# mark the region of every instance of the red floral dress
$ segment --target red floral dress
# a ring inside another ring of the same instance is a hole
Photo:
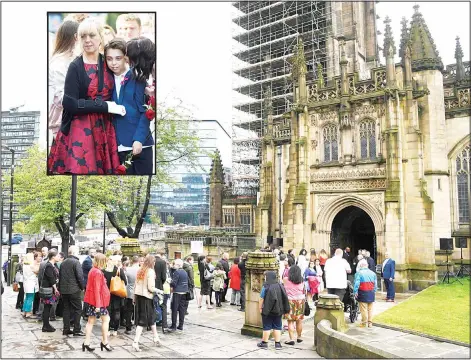
[[[116,168],[120,165],[117,148],[116,136],[111,114],[105,113],[88,113],[90,114],[75,115],[71,123],[68,136],[59,131],[52,145],[48,160],[48,171],[52,174],[76,174],[80,175],[91,174],[116,174]],[[93,100],[98,96],[98,73],[96,64],[84,64],[87,73],[91,81],[89,86],[87,95]],[[114,80],[112,75],[108,71],[104,71],[104,80],[102,94],[103,101],[110,101],[114,85]]]

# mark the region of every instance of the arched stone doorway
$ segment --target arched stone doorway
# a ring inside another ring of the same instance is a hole
[[[356,206],[347,206],[338,212],[335,216],[332,222],[330,244],[331,252],[335,251],[336,248],[341,248],[350,247],[352,256],[358,255],[358,250],[364,249],[369,251],[372,258],[377,259],[376,252],[376,235],[374,223],[369,215],[362,209]]]

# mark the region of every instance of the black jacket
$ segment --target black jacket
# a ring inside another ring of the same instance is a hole
[[[188,285],[189,291],[192,291],[194,287],[194,270],[192,266],[189,263],[185,262],[184,262],[183,266],[183,270],[185,270],[188,276]]]
[[[78,258],[74,256],[71,256],[65,259],[61,265],[59,273],[59,290],[61,294],[74,294],[84,289],[84,276],[83,272],[82,267]]]
[[[108,113],[108,107],[107,102],[90,99],[87,94],[89,85],[91,81],[87,73],[86,73],[82,56],[79,56],[71,62],[66,75],[64,86],[64,94],[62,103],[63,107],[63,112],[61,126],[61,131],[67,136],[69,132],[71,122],[75,114],[76,115],[94,113]],[[104,71],[108,71],[104,66],[104,57],[100,53],[98,64]]]
[[[172,279],[172,281],[170,285],[173,289],[174,293],[186,293],[189,291],[188,284],[188,276],[186,272],[182,269],[176,269],[173,274]]]
[[[155,287],[161,290],[163,290],[163,285],[165,282],[167,278],[167,266],[166,262],[162,259],[160,258],[156,258],[156,261],[154,267],[155,275],[156,273]]]
[[[88,275],[93,266],[93,262],[90,256],[87,256],[83,262],[82,265],[83,276],[83,280],[84,288],[86,288],[88,280]]]
[[[46,264],[42,278],[42,280],[39,284],[40,287],[48,288],[53,286],[53,285],[57,284],[58,280],[55,269],[53,264],[48,261]]]
[[[223,267],[223,268],[226,273],[226,276],[230,270],[229,264],[228,264],[227,260],[223,259],[222,258],[219,262]]]
[[[290,309],[288,297],[284,288],[281,284],[277,283],[275,284],[271,284],[266,291],[262,311],[262,315],[267,316],[281,316],[290,312]]]
[[[246,261],[244,258],[238,265],[239,268],[241,272],[241,281],[245,281],[246,271]]]
[[[374,259],[370,257],[369,257],[366,259],[368,264],[368,268],[375,273],[376,273],[376,267]]]

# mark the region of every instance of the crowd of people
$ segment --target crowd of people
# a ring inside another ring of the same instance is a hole
[[[189,302],[195,298],[199,309],[205,306],[208,310],[222,307],[222,303],[229,302],[231,306],[237,306],[239,311],[245,311],[245,291],[247,252],[229,261],[229,253],[223,253],[221,258],[215,261],[209,255],[200,255],[197,259],[197,275],[194,271],[193,257],[168,261],[163,251],[153,255],[126,257],[116,251],[108,257],[94,249],[90,249],[86,258],[80,264],[78,246],[71,246],[67,257],[54,249],[43,248],[41,252],[29,253],[21,259],[15,270],[15,282],[18,293],[16,308],[21,310],[25,319],[33,318],[43,322],[42,332],[57,331],[50,323],[60,316],[63,322],[63,335],[84,336],[83,351],[95,351],[91,344],[91,333],[96,320],[101,319],[101,350],[112,351],[108,337],[117,335],[120,328],[125,328],[124,334],[130,335],[135,327],[133,347],[134,351],[140,351],[139,344],[143,330],[152,331],[154,343],[159,344],[158,326],[164,334],[183,330]],[[324,292],[337,295],[343,302],[349,285],[359,303],[362,316],[360,327],[372,327],[372,311],[377,285],[376,268],[367,251],[362,251],[353,259],[347,246],[346,250],[336,249],[333,256],[329,258],[323,249],[318,253],[302,249],[296,258],[293,250],[267,249],[262,251],[273,251],[279,266],[278,271],[266,271],[265,282],[261,290],[259,304],[263,327],[263,339],[257,344],[261,348],[267,348],[270,334],[274,330],[275,349],[281,349],[281,332],[286,329],[289,337],[284,343],[291,346],[302,342],[303,320],[315,307],[319,294]],[[387,289],[386,301],[394,301],[394,282],[395,263],[387,252],[381,270]],[[200,277],[200,292],[195,292],[195,275]],[[81,326],[81,318],[87,322],[84,332]],[[231,289],[231,297],[227,299],[228,289]],[[352,282],[347,278],[353,274]],[[170,325],[167,315],[171,314]]]
[[[112,351],[109,342],[109,337],[118,335],[120,327],[125,328],[125,333],[129,335],[135,326],[135,334],[132,346],[135,351],[141,351],[139,347],[140,338],[144,329],[152,331],[154,343],[159,345],[159,338],[157,327],[161,327],[164,334],[183,330],[185,316],[188,312],[188,302],[194,299],[194,281],[193,258],[189,257],[184,261],[179,258],[169,263],[162,252],[153,255],[126,257],[116,251],[111,255],[107,256],[94,249],[90,249],[87,256],[81,264],[79,260],[79,247],[71,246],[66,257],[55,249],[42,248],[42,252],[29,253],[22,257],[15,270],[15,285],[18,292],[16,308],[20,310],[25,319],[33,319],[42,321],[42,332],[55,332],[56,330],[50,323],[62,316],[64,336],[84,337],[82,351],[95,351],[91,344],[91,333],[97,319],[101,320],[101,341],[99,346],[102,351]],[[167,325],[167,305],[170,300],[171,324]],[[85,332],[81,327],[81,318],[86,321]]]
[[[155,63],[156,57],[154,41],[141,35],[142,27],[140,16],[133,14],[122,14],[116,19],[117,36],[112,27],[103,23],[100,19],[89,16],[67,16],[58,29],[49,65],[49,103],[48,126],[52,133],[53,139],[48,159],[48,174],[109,174],[151,175],[153,171],[153,151],[154,139],[150,124],[155,118]]]

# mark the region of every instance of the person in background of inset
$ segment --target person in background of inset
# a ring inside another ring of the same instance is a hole
[[[83,270],[78,257],[79,255],[79,248],[74,245],[68,248],[69,257],[62,263],[59,273],[59,288],[61,293],[64,310],[63,313],[63,335],[85,336],[85,334],[81,331],[80,318],[82,311],[82,306],[81,295],[84,288]],[[70,330],[71,322],[73,326],[73,331]]]
[[[110,316],[110,336],[117,336],[120,323],[120,311],[122,306],[124,302],[124,299],[116,295],[112,294],[110,296],[110,303],[108,309]],[[127,284],[126,276],[123,270],[118,268],[118,262],[122,256],[118,255],[113,255],[108,258],[107,265],[103,272],[107,283],[108,289],[110,289],[111,283],[111,279],[116,276],[118,276]]]
[[[167,266],[166,262],[162,257],[164,251],[158,251],[155,257],[156,258],[155,262],[154,271],[156,276],[155,283],[155,287],[160,290],[164,291],[164,285],[167,279]],[[164,299],[161,305],[162,313],[162,319],[160,323],[156,325],[162,325],[162,332],[165,333],[168,326],[167,319],[167,300],[164,295]]]
[[[41,304],[39,296],[39,282],[38,277],[40,270],[41,264],[43,261],[44,256],[42,252],[35,251],[37,252],[34,252],[34,260],[32,264],[30,265],[32,270],[36,276],[35,279],[35,291],[33,305],[33,314],[39,315],[38,314],[39,309],[41,306]],[[41,317],[37,320],[41,321],[42,317]],[[47,255],[48,248],[44,248],[47,249],[46,253]]]
[[[371,272],[376,272],[376,265],[374,259],[370,256],[370,252],[368,251],[366,251],[366,259],[368,266],[369,270],[373,271]]]
[[[155,256],[148,254],[145,258],[143,266],[137,271],[136,280],[134,288],[135,317],[136,333],[132,347],[135,351],[140,352],[139,343],[140,337],[144,328],[151,327],[153,334],[153,341],[156,346],[160,343],[156,327],[156,323],[157,315],[154,309],[153,301],[154,295],[162,291],[155,287],[155,274],[154,270],[155,262]]]
[[[240,292],[241,278],[241,274],[240,270],[238,266],[239,262],[239,258],[234,258],[233,263],[230,270],[228,274],[230,281],[230,287],[232,291],[231,296],[231,300],[230,305],[239,306],[240,306]]]
[[[326,249],[321,249],[320,253],[319,251],[319,256],[320,264],[322,271],[323,287],[326,288],[326,281],[325,274],[325,270],[324,270],[326,262],[329,257],[325,250]]]
[[[329,294],[333,294],[338,295],[340,301],[343,301],[346,292],[347,284],[347,274],[351,274],[351,269],[350,265],[343,257],[343,249],[336,249],[334,256],[326,261],[324,269],[326,281],[326,286]]]
[[[100,253],[95,255],[93,259],[93,268],[90,270],[88,278],[87,286],[84,298],[84,303],[88,303],[86,307],[88,320],[86,327],[86,334],[84,343],[82,345],[82,351],[94,351],[95,349],[90,347],[90,340],[92,331],[96,320],[101,318],[102,324],[101,330],[102,338],[100,345],[101,350],[105,349],[112,352],[112,348],[108,345],[108,336],[110,317],[107,309],[110,302],[110,294],[103,271],[107,263],[107,259],[105,255]]]
[[[78,41],[77,34],[79,23],[75,21],[64,21],[57,31],[53,53],[49,62],[48,85],[49,89],[48,93],[49,97],[49,101],[48,128],[52,131],[53,139],[55,138],[60,128],[62,120],[62,110],[63,112],[62,102],[64,95],[64,87],[66,75],[70,64],[77,55],[75,52]]]
[[[126,42],[132,39],[137,38],[141,36],[141,30],[142,26],[140,17],[136,14],[129,13],[127,14],[123,14],[118,16],[116,20],[116,25],[118,37],[123,38]]]
[[[108,66],[114,74],[115,85],[112,98],[116,103],[125,107],[127,112],[124,116],[116,115],[112,118],[116,133],[116,139],[118,146],[119,161],[123,164],[132,152],[132,164],[126,168],[126,175],[151,175],[153,171],[153,148],[154,142],[150,129],[151,119],[147,118],[145,88],[155,60],[155,46],[149,39],[143,38],[133,39],[126,44],[124,40],[117,38],[108,43],[105,47],[105,56]],[[152,101],[155,107],[155,96]],[[126,57],[131,67],[126,63]]]
[[[42,332],[54,332],[57,330],[49,324],[49,320],[50,320],[52,304],[56,303],[59,295],[59,291],[57,290],[58,278],[58,274],[56,270],[54,265],[57,259],[58,250],[51,249],[48,254],[48,261],[44,269],[44,273],[42,275],[42,279],[40,283],[40,288],[52,288],[52,293],[50,297],[44,298],[40,300],[44,305],[42,316],[42,320],[43,324],[42,328]]]
[[[198,308],[202,308],[202,304],[203,296],[207,294],[203,294],[203,289],[206,293],[206,289],[204,289],[204,278],[205,262],[206,257],[205,255],[202,255],[198,256],[198,270],[200,281],[200,290],[199,295],[197,298],[197,302]],[[208,295],[209,293],[209,289],[207,289]]]
[[[106,43],[107,44],[116,37],[116,34],[113,28],[110,26],[106,24],[103,26],[104,30],[103,34],[104,40],[104,44],[106,47]]]
[[[110,101],[114,85],[113,76],[107,68],[104,58],[99,52],[104,43],[103,36],[103,28],[99,20],[94,18],[88,18],[79,25],[78,32],[83,51],[82,55],[70,63],[67,73],[64,86],[64,97],[62,103],[64,109],[60,129],[51,148],[48,160],[48,174],[118,174],[119,159],[117,152],[116,136],[110,113],[123,115],[127,112],[124,107]]]
[[[389,257],[389,252],[385,251],[385,259],[382,265],[382,275],[385,285],[387,293],[385,300],[388,302],[394,302],[395,296],[394,280],[395,276],[395,261]]]
[[[246,301],[245,294],[245,287],[246,267],[246,263],[248,254],[249,253],[245,252],[241,254],[241,260],[238,266],[240,270],[241,274],[240,295],[240,301],[241,307],[238,311],[245,311],[245,299]]]
[[[355,296],[358,300],[362,318],[360,327],[372,327],[373,305],[375,301],[375,297],[377,278],[376,274],[368,268],[367,260],[363,259],[358,263],[359,269],[355,276],[353,290]]]
[[[169,326],[169,331],[177,331],[175,330],[183,331],[184,320],[188,304],[186,297],[188,290],[188,276],[186,272],[182,269],[183,263],[182,259],[176,259],[174,264],[175,268],[175,271],[172,277],[172,281],[170,285],[173,291],[172,296],[171,305],[172,313],[171,315],[172,319],[172,323],[170,327]],[[178,313],[179,322],[177,327],[177,315]]]
[[[290,307],[288,297],[284,287],[277,281],[276,271],[267,271],[265,274],[265,281],[260,293],[259,306],[259,310],[262,316],[263,332],[262,341],[256,345],[259,347],[266,349],[268,348],[268,341],[271,331],[274,331],[275,349],[278,350],[282,349],[281,342],[282,316],[290,312]]]

